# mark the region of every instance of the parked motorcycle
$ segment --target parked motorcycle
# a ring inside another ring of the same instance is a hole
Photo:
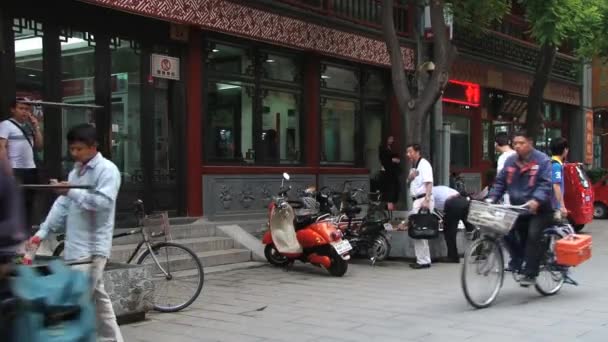
[[[392,226],[388,215],[384,209],[379,192],[369,194],[369,205],[366,216],[361,218],[356,217],[362,210],[356,199],[357,195],[365,193],[363,189],[350,189],[348,180],[344,185],[342,193],[327,193],[327,188],[321,189],[316,196],[320,208],[322,213],[331,215],[335,215],[333,220],[337,223],[338,227],[344,234],[344,238],[348,240],[353,248],[352,254],[369,258],[373,266],[378,261],[384,261],[390,254],[391,246],[390,241],[391,237],[388,231],[392,230]],[[338,210],[336,203],[340,203]]]
[[[320,214],[318,210],[313,210],[305,205],[307,201],[289,201],[287,195],[290,188],[284,185],[285,180],[289,181],[290,176],[284,172],[280,191],[269,206],[269,229],[264,235],[262,241],[265,246],[264,255],[270,263],[277,266],[286,266],[293,263],[297,260],[325,268],[331,275],[341,277],[346,273],[352,247],[348,240],[342,238],[342,233],[331,221],[319,220]],[[303,213],[296,215],[293,206],[298,206],[298,209],[311,210],[311,212]]]

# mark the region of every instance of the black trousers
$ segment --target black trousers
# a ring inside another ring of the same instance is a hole
[[[457,232],[459,221],[462,221],[465,225],[467,231],[472,231],[474,228],[467,220],[469,208],[469,201],[465,198],[459,195],[448,199],[444,205],[444,237],[448,252],[448,258],[453,259],[458,259],[459,257],[456,240]]]
[[[31,189],[23,190],[24,207],[24,211],[26,215],[26,223],[29,231],[30,231],[35,219],[35,211],[34,207],[35,203],[35,191]],[[20,184],[38,184],[39,180],[38,169],[13,169],[14,174],[16,178]]]
[[[514,228],[506,238],[507,245],[513,258],[526,262],[522,273],[527,276],[534,277],[538,276],[540,260],[546,250],[542,243],[543,231],[550,226],[553,221],[553,213],[549,211],[539,213],[535,215],[523,215],[519,217],[515,224]]]

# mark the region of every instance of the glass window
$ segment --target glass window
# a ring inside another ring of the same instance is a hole
[[[43,68],[42,54],[43,50],[42,29],[42,24],[36,22],[23,19],[14,19],[14,31],[15,38],[14,42],[15,54],[16,88],[16,96],[20,98],[26,98],[30,100],[42,100],[43,86],[42,80]],[[43,107],[39,106],[31,106],[32,114],[37,117],[41,128],[44,133],[44,116]],[[43,158],[43,153],[39,150],[38,155],[40,162]]]
[[[465,117],[455,116],[445,116],[444,120],[451,123],[450,148],[450,164],[452,167],[465,168],[470,167],[471,163],[470,152],[471,148],[470,141],[470,119]]]
[[[355,159],[355,131],[357,106],[357,102],[347,100],[322,98],[321,126],[323,143],[321,161],[327,163],[354,163]]]
[[[358,72],[352,69],[343,68],[330,65],[323,65],[322,69],[321,78],[321,83],[323,88],[339,90],[351,92],[358,92],[359,88],[359,77]]]
[[[364,105],[362,115],[365,139],[364,154],[365,167],[373,174],[379,171],[381,166],[380,164],[378,147],[385,142],[382,141],[382,128],[385,115],[385,105],[380,102],[366,102]]]
[[[594,135],[593,150],[594,151],[593,156],[593,168],[602,168],[602,161],[603,157],[602,150],[603,152],[602,143],[602,136],[598,135]]]
[[[554,116],[553,120],[556,122],[561,122],[562,118],[562,106],[560,105],[554,105]]]
[[[255,159],[252,135],[253,129],[253,117],[252,113],[253,103],[252,99],[253,93],[253,87],[239,82],[213,81],[209,83],[208,98],[208,107],[209,125],[206,131],[208,137],[208,155],[211,160],[224,161],[244,159],[252,163]]]
[[[62,80],[61,80],[63,99],[64,103],[94,105],[95,104],[94,83],[95,64],[94,49],[92,45],[93,37],[91,34],[84,32],[78,32],[74,31],[68,36],[60,37],[61,41],[61,56]],[[95,124],[94,110],[89,108],[69,107],[64,107],[62,110],[62,136],[66,135],[68,130],[75,125],[84,123]],[[62,139],[62,151],[64,151],[63,167],[66,174],[71,170],[73,163],[68,151],[66,139]]]
[[[266,90],[263,99],[262,128],[260,148],[258,160],[268,163],[297,163],[300,159],[301,154],[300,141],[300,95],[297,93],[286,92],[271,90]]]
[[[552,121],[551,109],[551,105],[548,103],[543,103],[543,116],[545,121]]]
[[[133,176],[141,173],[141,160],[140,156],[141,140],[140,120],[141,116],[141,77],[140,73],[141,67],[141,57],[134,49],[130,41],[118,39],[116,48],[111,51],[112,119],[112,159],[128,182],[139,178]]]
[[[495,147],[494,146],[494,142],[490,140],[490,131],[491,123],[489,122],[483,122],[482,124],[483,136],[483,142],[482,159],[485,160],[491,160],[491,148]]]
[[[291,82],[297,82],[301,79],[300,74],[301,71],[298,63],[292,58],[273,54],[265,53],[262,59],[263,71],[263,78],[271,80],[277,80]]]
[[[254,68],[250,53],[247,49],[229,45],[211,43],[208,59],[208,64],[210,71],[214,71],[219,73],[238,74],[252,76]]]
[[[386,97],[386,88],[383,75],[381,72],[369,71],[364,72],[365,78],[363,95],[367,97]]]

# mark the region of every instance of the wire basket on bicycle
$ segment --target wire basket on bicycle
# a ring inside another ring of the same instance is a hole
[[[160,212],[147,215],[142,219],[142,228],[145,234],[150,238],[155,239],[163,237],[165,241],[170,241],[172,240],[169,220],[167,212]]]
[[[467,219],[470,224],[477,226],[480,230],[501,235],[506,235],[512,229],[520,214],[517,210],[493,205],[485,202],[471,200]]]

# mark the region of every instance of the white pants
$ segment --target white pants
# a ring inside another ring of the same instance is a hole
[[[119,327],[116,318],[110,298],[105,290],[103,280],[103,272],[108,258],[95,256],[91,264],[76,265],[75,268],[89,273],[93,286],[93,297],[95,302],[97,321],[97,341],[102,342],[122,342],[124,341]]]
[[[429,245],[428,240],[422,239],[414,239],[414,246],[416,258],[416,262],[421,265],[431,264],[431,258]],[[419,212],[424,201],[424,198],[414,200],[413,204],[411,214],[415,214]],[[428,210],[432,211],[434,207],[434,199],[431,197]]]

